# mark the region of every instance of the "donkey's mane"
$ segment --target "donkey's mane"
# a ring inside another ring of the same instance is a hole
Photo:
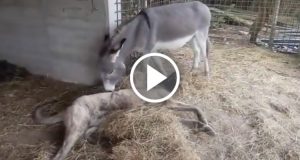
[[[141,15],[142,17],[143,15],[146,20],[148,25],[150,25],[149,18],[146,12],[145,13],[145,9],[142,9],[137,15],[132,17],[119,25],[116,29],[116,30],[118,34],[118,30],[119,31],[125,26],[131,22],[137,17]]]
[[[120,32],[122,29],[124,27],[133,21],[136,17],[141,16],[143,16],[146,20],[148,26],[150,27],[150,21],[148,16],[146,12],[145,13],[145,9],[143,9],[135,16],[134,16],[122,23],[116,28],[114,33],[111,38],[116,36],[120,34]],[[105,45],[100,51],[99,54],[101,57],[105,55],[105,51],[104,53],[103,50],[106,50],[108,46]],[[109,39],[109,35],[107,35],[108,37]]]

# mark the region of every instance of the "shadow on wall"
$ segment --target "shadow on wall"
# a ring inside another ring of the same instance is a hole
[[[11,64],[4,60],[0,60],[0,83],[3,82],[11,81],[12,80],[21,79],[26,77],[30,74],[29,73],[25,68],[19,67],[15,65]]]
[[[93,0],[93,4],[89,1],[67,0],[53,0],[49,1],[29,0],[25,1],[0,1],[0,52],[0,58],[25,68],[32,73],[46,76],[63,81],[87,84],[92,84],[96,82],[97,78],[97,54],[101,44],[99,42],[103,35],[106,28],[106,16],[104,0]]]

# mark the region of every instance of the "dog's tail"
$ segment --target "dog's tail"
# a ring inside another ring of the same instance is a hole
[[[33,115],[33,119],[36,123],[43,124],[54,124],[60,122],[62,122],[63,121],[64,111],[63,111],[51,116],[44,116],[42,113],[43,111],[47,105],[45,106],[40,106],[36,107],[36,108],[33,112],[32,117]]]

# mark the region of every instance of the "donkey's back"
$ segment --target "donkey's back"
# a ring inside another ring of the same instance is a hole
[[[149,22],[148,22],[152,30],[156,31],[156,33],[152,33],[152,35],[155,34],[158,39],[163,41],[165,40],[167,41],[171,39],[176,39],[179,37],[183,37],[187,35],[192,35],[196,31],[200,31],[198,30],[209,28],[211,19],[211,14],[209,8],[204,4],[195,0],[194,2],[181,3],[177,3],[168,5],[155,7],[146,9],[143,11],[147,14]]]

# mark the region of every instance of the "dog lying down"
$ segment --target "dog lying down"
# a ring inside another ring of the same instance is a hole
[[[38,106],[33,113],[33,118],[35,122],[42,124],[52,124],[60,122],[64,122],[65,128],[65,134],[64,141],[62,146],[53,159],[54,160],[63,160],[79,138],[83,137],[88,138],[93,132],[97,130],[100,124],[105,118],[105,116],[113,111],[118,110],[134,108],[145,105],[145,102],[140,99],[135,95],[131,89],[125,89],[125,90],[87,95],[82,96],[76,99],[71,106],[70,106],[65,110],[55,115],[51,116],[43,116],[42,113],[46,106]],[[181,119],[181,122],[189,127],[193,127],[200,131],[203,131],[210,135],[214,136],[215,134],[214,130],[208,125],[207,121],[204,117],[200,110],[195,106],[185,104],[171,100],[169,100],[165,106],[169,109],[177,111],[187,111],[194,112],[197,116],[198,120]]]

